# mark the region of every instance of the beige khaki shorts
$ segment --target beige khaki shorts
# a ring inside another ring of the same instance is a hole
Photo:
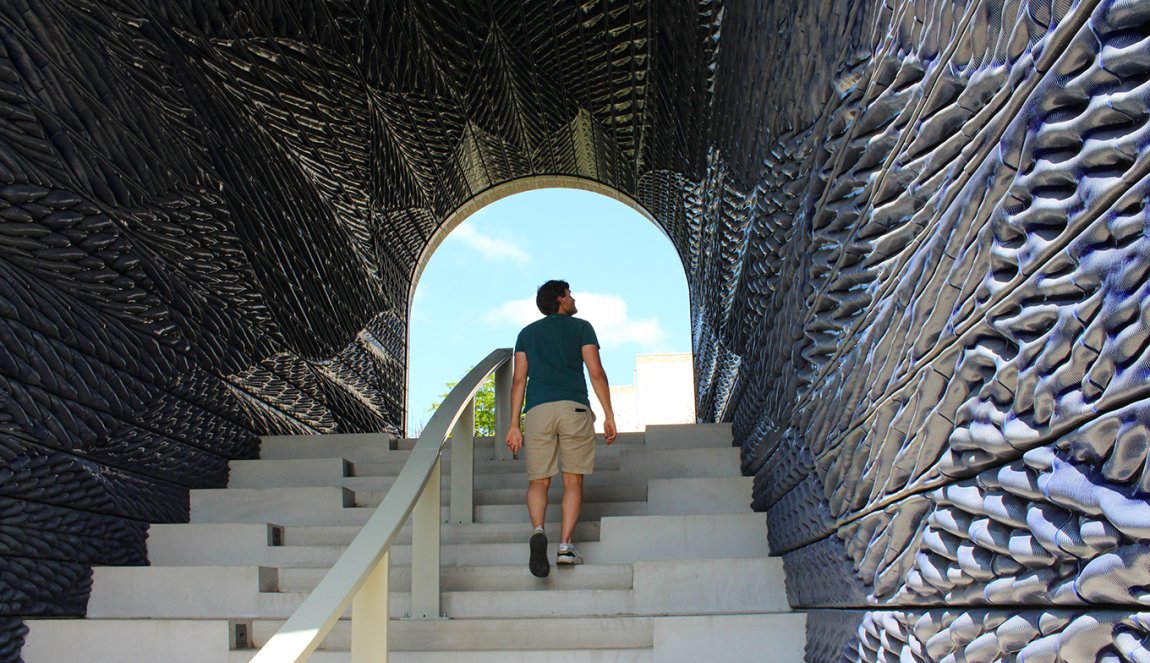
[[[559,472],[561,459],[563,473],[591,474],[593,470],[596,444],[594,428],[594,415],[589,406],[575,401],[555,401],[541,404],[531,408],[525,415],[524,445],[529,479],[538,479],[553,476]]]

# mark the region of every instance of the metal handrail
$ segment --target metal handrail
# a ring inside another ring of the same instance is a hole
[[[449,393],[421,434],[401,472],[376,510],[329,572],[274,636],[257,653],[251,663],[295,663],[304,661],[314,652],[348,607],[352,606],[352,663],[387,660],[389,550],[410,515],[413,519],[412,582],[412,616],[439,618],[439,589],[440,461],[449,433],[453,433],[452,468],[452,520],[472,522],[473,450],[473,417],[462,417],[465,411],[474,407],[474,395],[488,375],[496,374],[496,442],[505,435],[511,418],[506,410],[510,388],[511,349],[496,349],[474,367]],[[467,488],[456,506],[455,483]],[[502,455],[500,445],[495,445],[496,454]]]

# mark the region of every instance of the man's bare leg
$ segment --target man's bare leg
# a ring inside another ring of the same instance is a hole
[[[580,515],[583,499],[583,474],[563,473],[564,490],[562,501],[562,512],[561,543],[570,543]]]
[[[547,540],[543,530],[548,499],[547,494],[551,480],[549,476],[545,478],[530,480],[526,500],[530,516],[534,530],[530,539],[530,555],[529,568],[532,574],[540,578],[545,577],[549,574],[550,566],[546,556]]]
[[[547,477],[540,479],[536,479],[530,480],[526,500],[533,528],[542,528],[544,524],[546,511],[548,504],[548,492],[551,481],[551,477]]]

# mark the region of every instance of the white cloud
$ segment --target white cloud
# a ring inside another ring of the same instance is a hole
[[[668,335],[659,320],[653,318],[630,319],[625,300],[617,295],[575,292],[578,316],[591,322],[595,329],[601,345],[615,348],[628,343],[635,343],[645,350],[657,351]],[[534,297],[506,302],[484,314],[483,320],[490,325],[505,325],[513,327],[521,327],[542,317],[535,305]]]
[[[595,328],[601,344],[615,347],[627,343],[636,343],[644,349],[654,349],[665,339],[666,333],[659,320],[654,318],[638,319],[630,319],[626,303],[621,297],[615,295],[592,293],[575,293],[578,315],[590,321]]]
[[[487,324],[496,326],[503,325],[515,327],[521,327],[542,317],[535,304],[535,299],[531,298],[508,301],[489,311],[483,315],[483,319]]]
[[[480,233],[471,225],[466,223],[459,226],[450,234],[449,238],[459,241],[482,254],[487,260],[510,260],[522,264],[528,264],[532,259],[523,249],[511,242]]]

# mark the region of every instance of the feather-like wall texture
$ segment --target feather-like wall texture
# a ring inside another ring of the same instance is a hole
[[[1145,548],[1150,542],[1150,312],[1150,231],[1150,4],[1118,0],[638,1],[452,2],[12,0],[0,6],[0,544],[0,659],[18,660],[23,616],[83,613],[93,564],[146,564],[146,523],[185,520],[188,488],[223,485],[229,459],[253,457],[263,433],[402,431],[409,295],[420,262],[455,210],[497,185],[532,176],[575,176],[615,190],[642,204],[673,241],[688,277],[700,418],[731,421],[774,554],[784,556],[791,604],[808,610],[808,660],[1140,660],[1148,633]]]

